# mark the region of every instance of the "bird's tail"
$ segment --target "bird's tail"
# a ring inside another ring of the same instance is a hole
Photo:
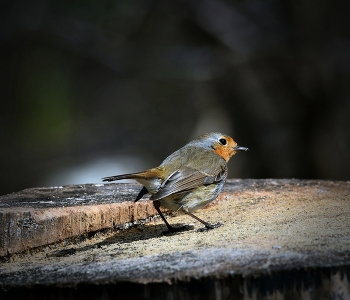
[[[138,178],[140,173],[131,173],[129,174],[124,174],[118,175],[107,177],[102,178],[102,181],[106,181],[109,182],[118,180],[127,179],[133,179]]]
[[[153,168],[155,169],[152,169],[141,172],[126,174],[117,175],[113,176],[107,177],[102,178],[102,181],[106,181],[108,182],[125,179],[142,179],[156,177],[158,176],[160,171],[158,168]]]

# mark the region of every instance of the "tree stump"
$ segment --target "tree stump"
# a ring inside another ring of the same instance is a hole
[[[166,229],[149,200],[133,202],[141,186],[134,184],[92,184],[46,188],[34,188],[0,197],[0,299],[26,298],[41,299],[216,299],[350,299],[350,182],[298,180],[279,180],[275,179],[247,180],[228,180],[223,191],[215,202],[206,208],[196,212],[197,216],[211,223],[221,222],[223,226],[212,230],[197,232],[203,225],[186,215],[168,215],[169,222],[176,226],[190,224],[189,230],[172,234],[162,234]]]

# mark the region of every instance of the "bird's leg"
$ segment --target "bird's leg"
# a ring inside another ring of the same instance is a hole
[[[169,231],[173,231],[174,228],[169,224],[164,216],[160,210],[160,205],[159,201],[154,201],[153,204],[154,208],[155,208],[162,219],[166,225]]]
[[[191,227],[187,225],[179,227],[174,227],[169,224],[164,216],[160,210],[160,205],[159,201],[154,201],[153,204],[154,208],[155,208],[166,225],[168,229],[168,232],[163,232],[165,233],[169,233],[178,232],[180,231],[192,229]]]
[[[149,193],[149,192],[146,187],[143,186],[143,187],[140,191],[134,202],[136,202],[142,198],[145,194]]]
[[[180,209],[184,212],[184,213],[188,215],[205,225],[205,227],[198,230],[199,231],[204,231],[209,229],[213,229],[221,226],[222,224],[219,222],[215,224],[211,224],[199,218],[193,214],[183,208]]]

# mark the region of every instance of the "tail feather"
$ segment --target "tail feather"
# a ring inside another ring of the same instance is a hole
[[[133,179],[138,178],[140,173],[131,173],[129,174],[124,174],[118,175],[107,177],[102,178],[102,181],[106,181],[109,182],[118,180],[127,179]]]
[[[161,175],[161,170],[158,168],[155,168],[144,171],[135,173],[124,174],[107,177],[102,178],[102,181],[108,181],[108,182],[125,179],[136,179],[134,180],[141,179],[146,179],[153,178],[157,177]]]

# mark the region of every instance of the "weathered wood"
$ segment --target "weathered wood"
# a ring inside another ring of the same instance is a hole
[[[123,184],[110,185],[96,184],[81,185],[46,188],[33,188],[0,197],[0,257],[30,249],[36,247],[46,245],[83,234],[127,224],[136,220],[146,219],[157,213],[152,204],[148,201],[133,202],[136,196],[139,185]]]
[[[205,232],[189,231],[163,236],[162,231],[166,229],[161,220],[149,218],[155,214],[150,201],[132,202],[141,186],[122,184],[75,186],[47,189],[32,189],[0,197],[1,247],[8,246],[0,266],[0,286],[6,290],[0,291],[0,299],[30,294],[33,298],[44,298],[45,291],[54,299],[75,299],[79,296],[89,298],[112,299],[117,294],[129,298],[163,299],[169,297],[176,299],[256,299],[260,298],[273,299],[287,295],[291,298],[338,299],[350,299],[350,182],[286,180],[229,180],[216,204],[197,212],[198,216],[211,222],[221,221],[224,226]],[[194,230],[203,226],[185,215],[179,215],[168,220],[175,225],[193,223]],[[24,254],[11,254],[19,244],[17,251],[41,245],[40,249]],[[89,237],[84,234],[104,228],[115,229]],[[73,235],[84,236],[81,240],[57,242]],[[131,227],[126,230],[118,230],[124,223]],[[137,219],[146,219],[146,224],[140,223]],[[45,247],[45,243],[55,243]]]

